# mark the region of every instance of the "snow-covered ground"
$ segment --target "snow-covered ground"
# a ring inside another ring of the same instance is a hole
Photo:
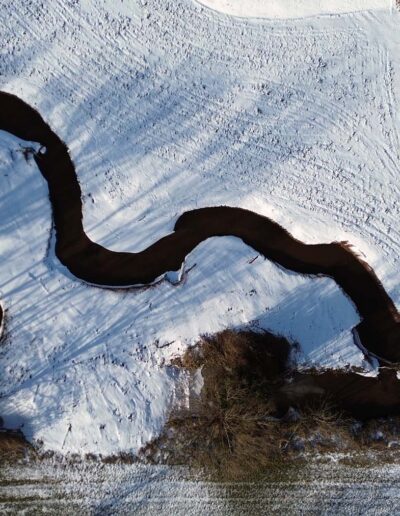
[[[172,230],[175,219],[186,209],[223,204],[247,208],[269,216],[307,243],[349,240],[373,267],[396,303],[400,307],[399,171],[400,14],[389,8],[343,15],[292,20],[246,20],[217,13],[191,0],[49,0],[45,3],[22,0],[1,1],[0,88],[18,95],[38,110],[70,148],[84,195],[84,225],[90,237],[110,249],[138,251]],[[88,286],[70,276],[54,257],[51,236],[51,213],[45,182],[32,160],[26,162],[18,139],[0,131],[0,298],[6,309],[6,338],[0,350],[0,413],[8,426],[21,427],[29,439],[43,440],[44,446],[62,452],[114,453],[124,449],[134,451],[158,433],[176,396],[177,374],[163,365],[205,333],[252,323],[285,335],[301,345],[300,363],[332,366],[363,365],[363,356],[353,343],[351,329],[359,320],[353,305],[328,278],[305,278],[270,264],[236,238],[209,239],[187,257],[185,280],[177,286],[167,281],[148,289],[113,291]]]
[[[355,12],[365,10],[372,10],[391,9],[395,7],[395,0],[291,0],[197,0],[202,4],[210,8],[220,12],[235,16],[253,18],[267,18],[290,19],[321,15],[334,15]]]
[[[72,464],[62,464],[46,461],[36,464],[13,465],[9,467],[3,467],[0,473],[0,512],[5,515],[24,514],[40,514],[119,515],[134,514],[139,516],[164,515],[185,516],[197,516],[204,513],[219,516],[233,515],[252,516],[260,514],[314,515],[397,514],[400,491],[399,478],[400,466],[395,463],[388,465],[374,464],[371,455],[367,457],[360,456],[356,467],[338,461],[347,456],[334,456],[327,463],[309,460],[306,465],[302,462],[296,467],[273,468],[257,481],[219,483],[207,481],[180,468],[134,465],[107,465],[94,463]],[[369,467],[361,466],[363,460],[369,463]]]

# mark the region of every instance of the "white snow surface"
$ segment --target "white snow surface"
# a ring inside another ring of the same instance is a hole
[[[70,148],[83,192],[85,229],[92,239],[114,250],[139,251],[172,230],[176,218],[187,209],[224,204],[246,208],[271,217],[297,237],[309,243],[349,240],[373,267],[398,307],[400,303],[399,173],[400,13],[388,9],[298,20],[247,20],[224,16],[188,0],[105,0],[49,1],[3,0],[0,6],[1,24],[0,88],[18,95],[37,109]],[[0,131],[0,299],[6,310],[5,332],[0,351],[0,413],[8,427],[21,427],[27,437],[61,453],[116,453],[123,450],[135,452],[159,432],[185,378],[164,365],[198,339],[199,335],[251,324],[283,334],[300,345],[299,363],[323,366],[365,365],[362,354],[353,343],[351,330],[360,320],[351,302],[330,279],[304,277],[276,266],[235,238],[214,238],[202,243],[186,258],[185,273],[169,274],[170,279],[148,289],[110,290],[89,286],[73,278],[54,257],[50,205],[45,182],[32,159],[25,160],[20,147],[30,145]]]
[[[289,19],[325,15],[340,14],[366,10],[385,10],[394,8],[395,0],[286,0],[198,0],[200,4],[217,11],[230,15],[249,18]]]
[[[46,461],[3,466],[0,472],[0,514],[78,514],[82,516],[89,516],[102,514],[120,516],[130,515],[147,516],[156,514],[160,516],[197,516],[201,514],[209,514],[214,516],[239,515],[247,516],[263,514],[338,514],[342,516],[386,514],[397,514],[400,493],[399,482],[400,466],[394,459],[392,464],[383,464],[378,454],[352,455],[348,453],[328,455],[326,451],[323,458],[307,457],[307,462],[301,461],[296,468],[272,468],[255,481],[210,482],[201,475],[183,468],[132,464],[104,464],[88,461],[72,464],[66,461]],[[394,446],[390,449],[391,457],[398,457],[398,452]]]

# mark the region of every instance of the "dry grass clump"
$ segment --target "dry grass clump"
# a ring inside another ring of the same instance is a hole
[[[326,397],[320,397],[303,406],[299,412],[295,411],[297,418],[287,421],[290,411],[287,416],[282,419],[281,424],[282,430],[288,438],[286,447],[284,449],[287,457],[292,458],[295,452],[335,452],[347,450],[354,450],[359,448],[358,444],[354,439],[352,428],[354,420],[348,417],[338,410],[337,406]]]
[[[0,464],[5,462],[11,463],[25,458],[29,456],[33,456],[34,454],[33,448],[30,446],[21,434],[12,432],[7,432],[3,431],[5,432],[0,432]]]
[[[269,384],[282,383],[282,377],[287,369],[287,363],[291,346],[285,339],[265,331],[261,333],[250,331],[238,331],[226,330],[212,336],[204,336],[197,345],[187,351],[183,357],[174,362],[190,371],[203,366],[203,376],[214,375],[224,372],[245,383],[259,383],[260,379]],[[211,387],[207,382],[206,388]]]
[[[288,374],[287,363],[291,345],[285,340],[268,333],[236,332],[227,330],[212,337],[204,337],[198,345],[191,349],[174,364],[193,372],[201,368],[204,383],[200,396],[191,398],[187,407],[171,414],[163,435],[144,450],[144,455],[152,460],[201,468],[219,479],[235,479],[254,474],[278,465],[290,454],[304,450],[307,441],[312,446],[326,446],[332,433],[332,426],[337,424],[337,414],[326,404],[306,408],[301,416],[294,410],[289,411],[286,417],[280,418],[276,400]]]
[[[245,472],[249,474],[271,465],[280,459],[279,445],[276,447],[278,426],[271,416],[272,409],[268,399],[264,400],[252,396],[251,391],[248,387],[234,385],[230,380],[222,382],[214,391],[216,396],[202,398],[196,406],[172,416],[168,424],[169,434],[175,437],[175,447],[170,458],[175,462],[186,464],[204,469],[221,477],[238,478]]]
[[[400,416],[395,416],[393,417],[371,419],[367,421],[354,423],[354,438],[361,448],[365,448],[371,450],[382,450],[387,449],[400,451]]]

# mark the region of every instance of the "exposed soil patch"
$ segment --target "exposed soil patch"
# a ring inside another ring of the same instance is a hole
[[[307,245],[297,240],[278,224],[267,218],[243,209],[227,207],[204,208],[184,213],[177,221],[173,233],[159,240],[143,251],[136,253],[113,252],[93,242],[88,238],[83,229],[81,191],[73,164],[66,146],[44,121],[38,112],[14,95],[0,92],[0,129],[7,131],[23,139],[39,142],[44,148],[35,155],[35,161],[48,183],[56,233],[56,253],[61,262],[78,278],[91,283],[112,287],[151,283],[167,271],[179,269],[185,257],[201,242],[209,237],[230,235],[238,237],[266,257],[286,268],[302,274],[331,276],[354,303],[362,319],[358,329],[361,346],[385,360],[395,362],[400,360],[400,336],[399,315],[392,301],[371,268],[356,255],[347,243]]]

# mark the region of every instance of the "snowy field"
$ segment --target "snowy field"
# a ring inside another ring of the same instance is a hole
[[[158,515],[194,516],[199,514],[244,516],[273,515],[372,515],[397,514],[400,494],[399,465],[360,467],[352,467],[333,461],[324,464],[316,463],[278,470],[273,469],[257,482],[232,482],[221,484],[190,476],[184,470],[152,466],[83,464],[75,466],[46,463],[39,465],[23,465],[5,469],[0,473],[0,513],[5,514],[55,514],[104,515]]]
[[[235,16],[250,18],[267,18],[290,19],[321,15],[332,15],[355,12],[364,10],[391,9],[395,7],[395,0],[290,0],[197,0],[202,4],[210,8],[223,13]]]
[[[222,204],[246,208],[271,217],[304,242],[315,243],[349,240],[373,267],[396,304],[400,307],[399,173],[400,15],[387,1],[364,2],[375,9],[349,14],[280,20],[233,18],[189,0],[49,0],[45,3],[22,0],[1,1],[0,89],[16,94],[36,108],[70,148],[84,195],[84,226],[91,239],[119,251],[138,251],[172,230],[176,218],[185,210]],[[122,450],[136,451],[158,433],[177,394],[178,376],[164,365],[204,333],[251,324],[283,334],[300,345],[299,363],[329,366],[365,365],[361,354],[352,341],[351,330],[359,321],[355,308],[330,279],[301,277],[269,263],[236,238],[208,239],[187,257],[185,279],[177,286],[166,280],[153,288],[119,291],[90,287],[73,278],[54,258],[50,210],[46,184],[34,162],[19,152],[25,143],[0,131],[0,299],[6,309],[5,336],[0,352],[0,413],[8,427],[21,427],[27,437],[61,453],[74,452],[115,453]],[[285,18],[300,16],[289,1]]]

